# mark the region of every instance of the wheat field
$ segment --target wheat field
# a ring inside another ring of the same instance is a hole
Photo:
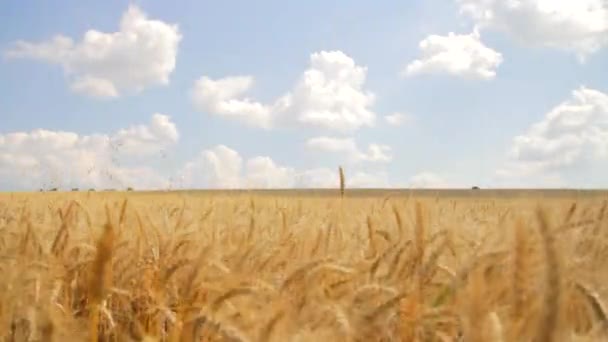
[[[575,196],[571,194],[510,196],[494,194],[472,195],[353,193],[336,191],[322,195],[312,193],[212,192],[123,192],[17,193],[0,195],[0,333],[4,341],[599,341],[608,340],[608,321],[605,304],[608,293],[608,273],[604,262],[608,256],[607,206],[604,194]]]

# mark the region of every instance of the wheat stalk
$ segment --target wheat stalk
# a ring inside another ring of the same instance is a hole
[[[345,177],[343,168],[340,165],[339,170],[339,180],[340,190],[340,194],[342,198],[344,197],[345,189]]]

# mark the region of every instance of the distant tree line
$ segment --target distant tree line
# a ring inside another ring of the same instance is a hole
[[[56,187],[52,187],[54,188],[45,189],[41,188],[37,191],[42,192],[55,192],[60,191],[60,189]],[[71,192],[76,192],[81,191],[80,188],[74,187],[76,188],[71,188]],[[117,191],[117,189],[109,188],[101,190],[103,191],[107,191],[108,192],[113,191]],[[133,187],[128,187],[127,186],[126,191],[130,192],[135,191]],[[86,191],[90,192],[94,192],[98,190],[94,189],[95,188],[90,188]]]

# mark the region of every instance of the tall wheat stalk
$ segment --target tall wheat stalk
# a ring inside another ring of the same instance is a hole
[[[345,187],[345,177],[344,172],[342,166],[339,167],[339,172],[340,190],[340,194],[342,198],[344,197]]]

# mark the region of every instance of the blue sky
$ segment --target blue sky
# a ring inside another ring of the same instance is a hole
[[[337,165],[345,165],[350,187],[469,187],[474,184],[486,187],[605,187],[608,149],[608,54],[608,7],[600,0],[565,1],[519,0],[508,5],[498,0],[353,1],[261,2],[231,1],[182,1],[177,5],[159,1],[106,2],[43,2],[6,0],[0,3],[0,188],[9,190],[48,187],[117,187],[156,188],[199,187],[320,187],[336,185]]]

